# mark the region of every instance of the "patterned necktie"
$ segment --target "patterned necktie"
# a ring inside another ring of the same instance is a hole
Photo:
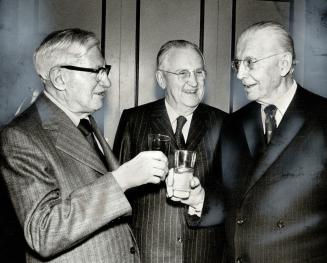
[[[176,128],[175,137],[177,143],[178,149],[185,149],[186,146],[184,137],[182,131],[183,127],[185,124],[187,120],[184,116],[179,116],[177,119],[177,124]]]
[[[269,144],[270,141],[274,132],[277,127],[275,116],[277,109],[278,108],[274,105],[269,105],[265,107],[264,110],[266,116],[265,121],[265,140],[266,144]]]
[[[116,170],[119,166],[118,162],[110,149],[109,145],[103,145],[108,143],[104,142],[103,143],[104,138],[101,138],[94,127],[95,123],[95,120],[90,116],[91,123],[86,119],[81,119],[79,125],[77,126],[89,143],[95,150],[97,154],[103,163],[109,171]],[[96,140],[94,136],[97,138],[103,150],[103,153],[100,149]]]

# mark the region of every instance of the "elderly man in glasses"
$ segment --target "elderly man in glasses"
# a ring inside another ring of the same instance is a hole
[[[215,178],[219,177],[219,172],[216,168],[217,161],[214,153],[216,149],[224,113],[217,109],[201,103],[205,90],[205,83],[206,73],[203,55],[196,45],[184,40],[173,40],[166,43],[161,47],[157,56],[157,65],[156,78],[160,87],[165,90],[166,96],[154,102],[123,111],[115,140],[114,151],[120,158],[122,162],[128,161],[140,152],[148,149],[148,134],[160,134],[167,135],[171,138],[169,158],[169,168],[173,167],[173,155],[175,150],[184,149],[196,151],[197,157],[194,174],[206,188],[214,188]],[[140,251],[142,263],[158,262],[162,263],[171,262],[182,263],[203,262],[219,262],[223,247],[222,243],[223,237],[221,226],[193,230],[188,227],[185,221],[185,216],[188,212],[184,205],[173,202],[166,198],[166,185],[162,184],[153,186],[143,187],[130,192],[133,210],[132,225]],[[196,213],[198,208],[196,204],[190,208],[190,213]]]
[[[168,162],[166,156],[159,151],[141,153],[133,159],[119,167],[118,163],[91,115],[103,106],[103,99],[110,85],[108,77],[110,66],[106,65],[99,48],[99,42],[93,33],[79,29],[69,29],[54,32],[45,38],[34,54],[35,68],[44,84],[44,91],[33,105],[2,130],[0,138],[1,142],[0,155],[1,159],[0,168],[10,194],[16,212],[23,229],[27,244],[26,257],[27,262],[140,262],[139,252],[132,233],[127,223],[126,217],[131,214],[131,207],[124,193],[127,189],[147,183],[159,183],[168,171],[167,166]]]
[[[247,97],[252,102],[230,116],[222,128],[220,155],[223,179],[226,196],[226,245],[227,262],[261,262],[270,263],[327,262],[327,104],[327,100],[304,89],[294,80],[293,73],[295,56],[292,38],[280,24],[273,22],[260,22],[249,27],[241,35],[237,42],[236,59],[232,62],[238,78],[243,84]],[[204,204],[207,212],[199,223],[209,217],[211,212],[215,212],[215,206]]]

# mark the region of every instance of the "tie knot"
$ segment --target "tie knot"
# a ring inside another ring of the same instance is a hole
[[[89,121],[90,120],[85,119],[81,119],[77,127],[82,133],[84,136],[88,136],[89,134],[93,132],[93,129]]]
[[[266,115],[267,116],[271,118],[275,118],[275,115],[277,111],[277,107],[274,105],[269,105],[265,107],[264,110],[264,111]]]
[[[181,131],[187,120],[184,116],[180,116],[177,118],[177,122],[176,131]]]

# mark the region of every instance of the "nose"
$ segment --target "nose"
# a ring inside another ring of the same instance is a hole
[[[244,79],[248,73],[248,69],[245,67],[243,63],[240,63],[239,68],[237,72],[237,78],[240,80]]]
[[[104,73],[100,79],[100,81],[101,85],[107,88],[110,88],[111,87],[111,83],[110,79],[108,75]]]
[[[189,81],[187,81],[190,86],[196,87],[198,84],[198,80],[195,72],[193,71],[192,71],[188,80]]]

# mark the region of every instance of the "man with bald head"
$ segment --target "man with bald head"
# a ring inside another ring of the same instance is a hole
[[[148,149],[148,143],[147,138],[148,134],[159,134],[168,135],[171,139],[169,158],[169,168],[173,168],[173,155],[175,150],[184,149],[196,151],[197,157],[194,172],[194,176],[199,179],[206,189],[214,188],[213,182],[220,174],[216,168],[217,160],[215,153],[220,132],[221,125],[224,113],[217,109],[201,103],[204,95],[206,73],[203,55],[197,46],[189,41],[181,40],[172,40],[164,44],[159,50],[157,57],[157,63],[156,78],[159,85],[165,92],[165,98],[134,108],[123,111],[119,126],[115,137],[114,152],[119,155],[122,163],[132,158],[141,151]],[[143,187],[129,194],[133,209],[132,225],[140,251],[142,263],[159,263],[174,262],[179,263],[208,262],[220,262],[223,246],[223,236],[221,226],[199,229],[190,229],[185,222],[185,214],[189,212],[195,214],[199,208],[198,204],[194,204],[189,211],[181,204],[173,202],[166,198],[166,187],[164,183],[159,185]],[[179,133],[183,139],[179,140]]]
[[[242,33],[237,42],[236,57],[233,61],[233,67],[237,73],[237,77],[242,83],[250,103],[229,117],[222,127],[220,149],[222,175],[225,192],[226,262],[300,263],[305,262],[327,262],[327,100],[302,88],[294,79],[293,75],[295,56],[292,38],[280,24],[273,22],[260,22],[249,27]],[[222,207],[216,207],[205,201],[204,207],[207,211],[196,224],[214,223],[214,214]],[[220,219],[216,217],[216,223],[220,223]]]

